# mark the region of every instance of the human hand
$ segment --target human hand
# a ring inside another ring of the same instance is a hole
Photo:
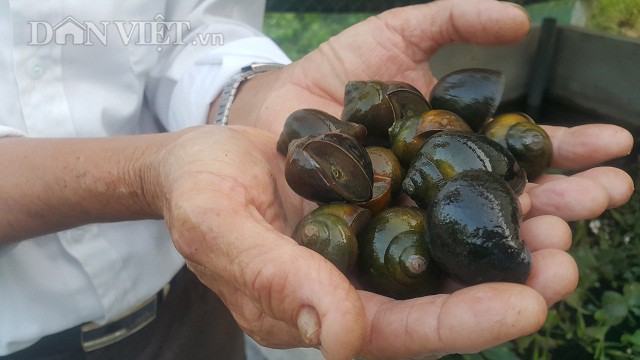
[[[245,229],[225,224],[210,239],[217,239],[208,252],[214,254],[217,246],[232,256],[239,253],[226,239],[251,239],[257,233],[266,234],[263,242],[243,243],[244,251],[255,258],[236,262],[251,268],[230,280],[221,280],[219,273],[232,273],[235,267],[228,263],[225,271],[211,265],[196,252],[183,252],[203,281],[216,291],[230,294],[223,297],[243,328],[258,341],[268,346],[285,347],[320,344],[328,358],[348,358],[355,355],[372,358],[398,358],[457,352],[474,352],[535,331],[545,322],[546,308],[570,294],[577,284],[577,268],[572,258],[564,252],[570,245],[571,233],[563,219],[571,220],[594,217],[609,207],[619,206],[629,198],[633,186],[628,176],[618,169],[596,168],[571,177],[543,176],[520,199],[524,210],[530,210],[520,232],[533,252],[533,270],[526,286],[511,284],[484,284],[456,291],[449,295],[439,295],[400,302],[367,292],[357,291],[328,263],[279,234],[289,234],[292,223],[310,209],[281,182],[264,188],[277,188],[274,192],[262,190],[251,199],[267,195],[270,200],[261,200],[265,211],[255,213],[260,207],[250,204],[252,217],[237,216],[252,225]],[[465,41],[488,44],[508,43],[522,39],[530,26],[525,14],[507,4],[490,1],[458,1],[452,0],[390,11],[351,28],[323,45],[315,52],[280,72],[267,73],[251,80],[242,91],[252,100],[262,99],[249,115],[235,117],[232,109],[231,123],[251,125],[278,135],[286,115],[302,107],[318,108],[339,116],[344,86],[348,80],[381,79],[407,81],[427,94],[435,82],[426,62],[436,49],[449,42]],[[546,127],[554,142],[554,167],[574,170],[627,154],[633,144],[629,133],[615,126],[593,125],[571,129]],[[320,330],[305,343],[297,330],[297,314],[305,305],[317,309]],[[247,212],[247,200],[241,196],[241,205],[226,202],[216,211],[238,213]],[[275,146],[265,139],[264,147],[255,150],[273,154]],[[281,175],[273,165],[269,176],[281,180]],[[287,214],[285,223],[276,215],[279,211]],[[253,96],[253,90],[262,87],[262,96]],[[233,291],[222,289],[217,283],[227,284]],[[199,246],[209,246],[204,239]]]
[[[570,245],[571,233],[566,223],[556,216],[536,216],[524,222],[520,232],[533,253],[533,268],[527,286],[501,283],[484,284],[444,294],[403,301],[397,301],[365,291],[356,290],[336,268],[316,253],[298,245],[287,236],[301,217],[313,207],[290,190],[283,175],[284,158],[274,150],[276,138],[255,129],[231,126],[190,129],[177,134],[181,137],[159,154],[152,178],[162,179],[159,194],[166,194],[159,202],[177,248],[200,279],[221,297],[245,332],[264,345],[279,348],[318,345],[329,359],[347,359],[355,355],[370,358],[401,358],[458,352],[474,352],[535,331],[544,323],[547,307],[565,297],[576,287],[577,275],[576,263],[564,252]],[[588,157],[570,155],[557,144],[556,164],[570,161],[587,165]],[[575,200],[568,199],[567,206],[575,206]]]
[[[356,291],[334,267],[316,254],[298,245],[286,236],[304,213],[313,207],[292,193],[282,176],[283,158],[275,152],[275,138],[251,129],[210,127],[187,131],[177,143],[161,153],[164,184],[173,184],[164,205],[166,219],[177,247],[201,280],[220,295],[244,330],[263,344],[274,347],[321,345],[328,358],[346,358],[357,352],[361,356],[385,358],[407,357],[417,355],[476,351],[534,331],[544,322],[547,307],[572,292],[577,278],[575,263],[562,252],[569,247],[571,234],[565,222],[553,216],[534,217],[523,224],[522,233],[533,253],[533,273],[526,286],[511,284],[486,284],[459,290],[450,295],[438,295],[401,302],[363,291]],[[317,310],[320,330],[305,341],[299,333],[297,316],[306,305]],[[585,161],[584,157],[559,156],[556,163]],[[566,154],[561,148],[556,154]]]
[[[366,333],[364,308],[358,295],[347,279],[329,262],[316,253],[299,245],[288,236],[304,214],[310,212],[314,205],[303,200],[289,188],[284,177],[284,159],[275,149],[276,138],[254,128],[229,126],[192,128],[172,135],[176,138],[153,160],[148,179],[155,179],[148,187],[151,201],[161,209],[177,250],[185,257],[188,266],[202,282],[219,295],[243,330],[261,344],[277,348],[323,345],[326,356],[333,359],[348,359],[360,348]]]

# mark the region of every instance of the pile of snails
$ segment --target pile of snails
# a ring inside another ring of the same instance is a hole
[[[297,242],[321,254],[347,275],[357,279],[367,290],[398,299],[404,299],[437,293],[446,276],[463,285],[500,281],[524,283],[531,270],[531,255],[519,233],[521,218],[517,198],[523,191],[527,181],[540,175],[551,165],[552,147],[549,135],[526,114],[509,113],[493,117],[504,91],[504,77],[500,72],[484,69],[464,69],[446,75],[435,85],[428,100],[413,86],[402,82],[352,81],[346,85],[342,120],[316,109],[300,109],[288,116],[277,144],[277,150],[286,157],[285,177],[291,189],[304,198],[320,205],[298,224],[292,235]],[[409,196],[417,206],[399,206],[403,193]]]

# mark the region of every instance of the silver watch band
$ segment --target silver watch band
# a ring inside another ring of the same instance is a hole
[[[229,113],[234,99],[241,84],[245,81],[260,73],[283,68],[286,65],[273,63],[254,63],[252,65],[242,68],[240,73],[232,77],[225,85],[220,96],[220,101],[216,113],[213,124],[223,126],[227,125]]]

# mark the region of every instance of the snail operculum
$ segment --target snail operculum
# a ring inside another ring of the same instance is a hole
[[[404,171],[398,160],[390,149],[379,147],[367,147],[366,150],[372,162],[374,177],[373,194],[372,199],[359,205],[368,209],[375,215],[388,207],[400,194],[402,190],[402,181],[404,177]]]
[[[411,165],[403,184],[403,190],[421,207],[427,210],[433,197],[447,181],[460,172],[477,169],[490,171],[502,177],[518,195],[522,193],[526,184],[526,176],[513,156],[499,144],[485,136],[469,132],[455,131],[444,131],[430,137],[421,147],[418,154]]]
[[[395,121],[405,117],[418,115],[431,109],[427,101],[418,90],[408,84],[399,82],[361,81],[352,81],[345,86],[344,110],[342,116],[342,120],[363,125],[367,128],[369,135],[365,144],[389,147],[388,131]]]
[[[518,203],[515,195],[503,178],[491,172],[480,170],[470,170],[458,174],[446,183],[435,197],[427,217],[427,236],[430,243],[431,256],[452,279],[464,285],[473,285],[485,282],[498,281],[524,283],[531,270],[531,254],[520,236],[519,231],[521,221]]]
[[[361,202],[370,200],[372,196],[373,178],[373,171],[370,158],[365,149],[352,137],[338,133],[329,133],[325,134],[309,136],[295,141],[290,144],[285,170],[285,177],[290,187],[299,195],[309,200],[320,203],[343,202]]]
[[[500,102],[504,90],[505,80],[501,72],[485,69],[463,69],[447,74],[436,84],[431,93],[429,101],[433,109],[439,109],[451,111],[464,119],[473,130],[477,131],[495,112]]]
[[[521,113],[507,113],[499,116],[485,125],[481,131],[486,136],[494,140],[504,146],[513,154],[527,174],[530,179],[535,178],[540,175],[550,166],[553,153],[553,146],[550,138],[544,129],[536,124],[528,115]]]
[[[293,233],[292,238],[302,245],[320,254],[332,263],[345,274],[356,264],[358,248],[357,247],[357,239],[353,230],[345,220],[339,216],[328,213],[316,212],[312,212],[303,219],[297,226]]]
[[[352,136],[362,145],[367,135],[367,131],[365,127],[359,124],[342,121],[323,111],[315,109],[302,109],[292,113],[286,120],[284,126],[277,143],[277,150],[282,154],[286,156],[288,151],[289,145],[292,141],[311,135],[319,135],[331,132],[337,132]]]

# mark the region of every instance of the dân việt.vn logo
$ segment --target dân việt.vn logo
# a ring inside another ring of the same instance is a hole
[[[107,45],[109,41],[114,41],[113,36],[126,45],[132,44],[139,45],[149,45],[158,46],[158,51],[162,51],[162,46],[169,45],[224,45],[224,34],[206,33],[192,34],[190,21],[166,21],[163,14],[159,14],[151,21],[126,20],[92,22],[94,21],[80,21],[70,15],[55,25],[45,21],[29,21],[31,32],[29,45],[39,46],[51,44],[64,45],[79,45],[90,46],[98,44]]]

